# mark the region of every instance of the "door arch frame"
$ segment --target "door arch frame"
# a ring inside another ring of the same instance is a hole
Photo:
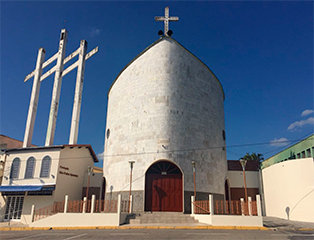
[[[146,190],[147,176],[147,172],[151,167],[152,166],[157,163],[162,161],[166,161],[174,165],[179,169],[181,173],[182,185],[182,212],[184,212],[184,202],[185,204],[184,197],[184,173],[181,167],[175,162],[171,160],[164,158],[153,161],[147,168],[146,168],[144,176],[144,183],[143,200],[143,207],[145,212],[146,210]]]

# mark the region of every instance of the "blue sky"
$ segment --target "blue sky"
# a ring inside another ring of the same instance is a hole
[[[81,1],[35,2],[12,1],[0,3],[1,11],[1,78],[0,133],[23,141],[32,84],[32,80],[24,83],[24,77],[35,68],[38,48],[43,46],[46,50],[46,59],[57,52],[60,31],[65,25],[69,33],[66,54],[68,55],[78,48],[81,39],[87,39],[89,51],[99,45],[99,52],[87,61],[86,65],[78,144],[91,144],[97,154],[103,153],[107,105],[107,93],[112,83],[124,66],[149,45],[158,39],[158,31],[163,29],[163,22],[154,22],[154,16],[163,16],[165,7],[170,6],[170,16],[179,16],[179,22],[170,22],[170,29],[174,31],[173,37],[206,64],[215,74],[221,82],[225,92],[225,117],[228,159],[237,160],[247,152],[263,153],[266,158],[287,147],[275,142],[280,140],[296,140],[313,132],[314,121],[313,106],[313,2],[290,1],[282,2],[260,1],[260,2],[164,1],[115,2],[105,1],[85,2]],[[69,136],[76,75],[76,70],[63,78],[59,110],[54,144],[67,144]],[[53,75],[42,82],[33,140],[33,144],[44,145],[53,83]]]

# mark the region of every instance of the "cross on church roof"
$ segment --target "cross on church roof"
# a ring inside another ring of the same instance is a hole
[[[166,7],[165,10],[165,16],[163,17],[155,17],[155,21],[164,21],[164,33],[166,36],[170,36],[168,35],[169,25],[169,21],[178,21],[179,19],[179,17],[169,17],[169,7]]]

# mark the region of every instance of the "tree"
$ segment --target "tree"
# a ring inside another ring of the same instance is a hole
[[[262,154],[251,153],[253,154],[245,153],[247,154],[243,157],[239,159],[243,159],[249,161],[254,161],[258,162],[259,166],[260,166],[261,163],[264,159]]]

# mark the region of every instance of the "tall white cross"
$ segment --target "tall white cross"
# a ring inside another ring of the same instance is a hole
[[[84,77],[85,61],[98,52],[98,47],[94,48],[93,50],[86,54],[87,44],[86,40],[82,40],[79,48],[65,58],[65,51],[67,39],[67,33],[66,29],[62,29],[61,32],[59,47],[59,51],[45,62],[44,63],[45,51],[43,48],[39,49],[37,60],[36,69],[25,77],[24,82],[34,77],[33,85],[27,120],[23,144],[23,147],[30,147],[33,133],[37,109],[39,95],[40,83],[49,76],[55,72],[55,77],[49,118],[45,146],[53,145],[54,136],[60,96],[62,78],[77,67],[78,68],[77,75],[73,109],[69,144],[76,144],[77,142],[81,102]],[[79,55],[79,59],[63,71],[63,66],[77,55]],[[42,74],[42,70],[49,65],[57,59],[57,64],[44,74]]]
[[[166,36],[170,36],[168,35],[169,25],[169,21],[178,21],[179,19],[179,17],[169,17],[169,7],[166,7],[165,10],[165,16],[163,17],[155,17],[155,21],[164,21],[164,33]]]

